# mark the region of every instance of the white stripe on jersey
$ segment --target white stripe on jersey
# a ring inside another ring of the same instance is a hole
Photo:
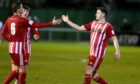
[[[95,28],[94,27],[95,21],[94,21],[91,26],[91,29]]]
[[[95,53],[94,56],[97,56],[99,45],[102,39],[103,33],[107,25],[108,24],[105,24],[101,32],[101,34],[99,38],[98,43],[95,50],[97,51]]]
[[[22,44],[23,45],[21,41],[19,44],[19,50],[20,54],[19,52],[20,58],[20,65],[23,65],[24,64],[23,59],[22,46],[23,48]]]
[[[93,25],[92,23],[91,29],[91,31],[94,27],[96,31],[96,27],[100,24],[96,24],[95,28],[94,26],[95,24],[95,20]],[[90,46],[90,51],[94,51],[92,50],[94,46],[93,47],[93,42],[90,43],[91,48]],[[90,35],[92,36],[89,38],[93,39],[94,35]],[[90,52],[90,54],[93,54],[93,52]],[[94,34],[96,33],[91,33]]]
[[[9,53],[13,53],[13,48],[14,42],[10,42],[9,45]]]
[[[30,31],[31,31],[30,27],[28,27],[27,36],[27,40],[30,40]]]
[[[26,48],[28,49],[26,49],[26,53],[30,53],[31,48],[30,45],[30,40],[31,30],[32,29],[28,28],[27,36],[26,40],[28,41],[24,44],[26,44]]]
[[[28,45],[27,46],[27,50],[29,54],[30,52],[30,50],[31,48],[29,43],[27,43]]]
[[[102,41],[100,46],[99,55],[97,56],[101,57],[101,53],[103,46],[103,41],[104,41],[103,39]],[[105,39],[106,35],[105,33],[103,36],[103,38],[104,40]]]
[[[19,54],[23,53],[22,52],[22,42],[19,42]]]
[[[92,49],[91,47],[91,51],[90,55],[94,55],[95,54],[94,51],[94,44],[96,39],[97,33],[98,32],[95,32],[94,33],[92,36],[91,42],[92,46],[91,44]],[[97,29],[99,29],[101,27],[101,23],[100,26],[98,23],[97,25]],[[95,30],[96,31],[96,27]]]
[[[106,47],[103,53],[103,57],[101,58],[104,58],[106,53]]]
[[[16,42],[15,51],[16,54],[18,54],[18,42]]]
[[[19,46],[24,44],[21,42],[10,42],[9,45],[9,53],[13,54],[11,53],[20,54],[20,49],[21,47]]]

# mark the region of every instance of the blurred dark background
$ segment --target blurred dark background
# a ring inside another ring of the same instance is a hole
[[[123,25],[124,19],[128,19],[127,20],[130,24],[132,28],[129,30],[134,31],[139,31],[140,29],[140,10],[139,12],[140,6],[140,0],[20,0],[25,4],[26,4],[30,6],[32,10],[30,15],[33,16],[37,16],[39,19],[39,21],[43,21],[50,20],[53,18],[53,15],[58,17],[58,18],[63,14],[69,14],[70,18],[74,21],[80,23],[78,24],[83,24],[92,20],[95,18],[95,11],[97,6],[102,6],[106,7],[109,12],[108,21],[113,24],[116,31],[120,32],[121,30],[121,26]],[[14,2],[18,0],[0,0],[0,17],[2,21],[6,21],[4,20],[8,17],[7,16],[11,15],[10,5]],[[69,26],[61,25],[63,27],[67,27]]]
[[[114,28],[118,35],[124,33],[134,33],[139,34],[140,32],[140,10],[139,12],[140,6],[140,0],[21,0],[22,2],[23,3],[29,5],[31,8],[30,18],[33,19],[38,22],[51,21],[55,15],[58,18],[60,18],[62,14],[68,14],[70,18],[73,22],[75,22],[80,25],[87,23],[95,19],[95,14],[97,5],[98,6],[104,6],[108,11],[109,12],[107,21],[108,20],[114,27]],[[0,0],[0,21],[1,19],[4,23],[8,16],[12,15],[11,6],[11,4],[18,0]],[[68,28],[70,27],[66,24],[62,24],[54,27],[64,28]],[[65,35],[67,34],[65,33],[61,35],[63,36],[61,37],[67,38]],[[86,36],[82,34],[84,39]],[[57,34],[56,36],[58,36]]]

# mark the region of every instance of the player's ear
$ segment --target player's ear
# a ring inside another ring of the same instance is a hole
[[[102,13],[104,18],[105,16],[106,18],[106,14],[104,13]]]

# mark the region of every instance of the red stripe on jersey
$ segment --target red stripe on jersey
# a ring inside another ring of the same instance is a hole
[[[23,65],[24,64],[23,59],[23,52],[22,54],[23,47],[23,43],[21,42],[19,42],[19,49],[20,61],[20,65]]]
[[[16,47],[16,43],[13,43],[13,51],[15,54],[16,49],[15,51]]]

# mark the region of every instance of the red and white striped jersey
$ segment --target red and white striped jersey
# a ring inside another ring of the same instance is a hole
[[[30,37],[31,33],[31,28],[29,28],[31,27],[27,28],[27,30],[25,34],[24,41],[25,42],[17,42],[19,41],[14,42],[10,42],[9,45],[9,53],[21,54],[21,51],[25,53],[30,53],[31,51]]]
[[[25,49],[24,47],[25,50],[25,53],[31,53],[31,45],[30,40],[31,32],[31,28],[29,26],[25,35],[25,39],[24,43],[25,47],[24,45]]]
[[[27,31],[27,28],[30,26],[37,28],[41,28],[51,26],[53,26],[53,23],[51,22],[40,23],[36,23],[32,21],[25,18],[22,18],[17,15],[13,15],[7,19],[3,28],[2,29],[2,35],[8,42],[9,40],[9,53],[15,53],[19,54],[21,50],[22,51],[24,47],[24,46],[25,42],[24,44],[25,35]],[[14,50],[11,50],[12,49]]]
[[[84,25],[84,27],[88,30],[86,31],[90,31],[90,51],[89,55],[92,56],[98,57],[98,56],[103,58],[105,56],[106,48],[108,41],[108,39],[114,35],[115,35],[112,25],[107,22],[102,23],[97,21],[91,21],[93,22],[89,22],[89,23]]]
[[[30,54],[31,52],[31,44],[30,39],[31,41],[31,35],[32,33],[38,35],[39,35],[38,29],[36,28],[32,28],[31,26],[27,28],[27,33],[26,31],[24,44],[25,53],[26,53]]]

